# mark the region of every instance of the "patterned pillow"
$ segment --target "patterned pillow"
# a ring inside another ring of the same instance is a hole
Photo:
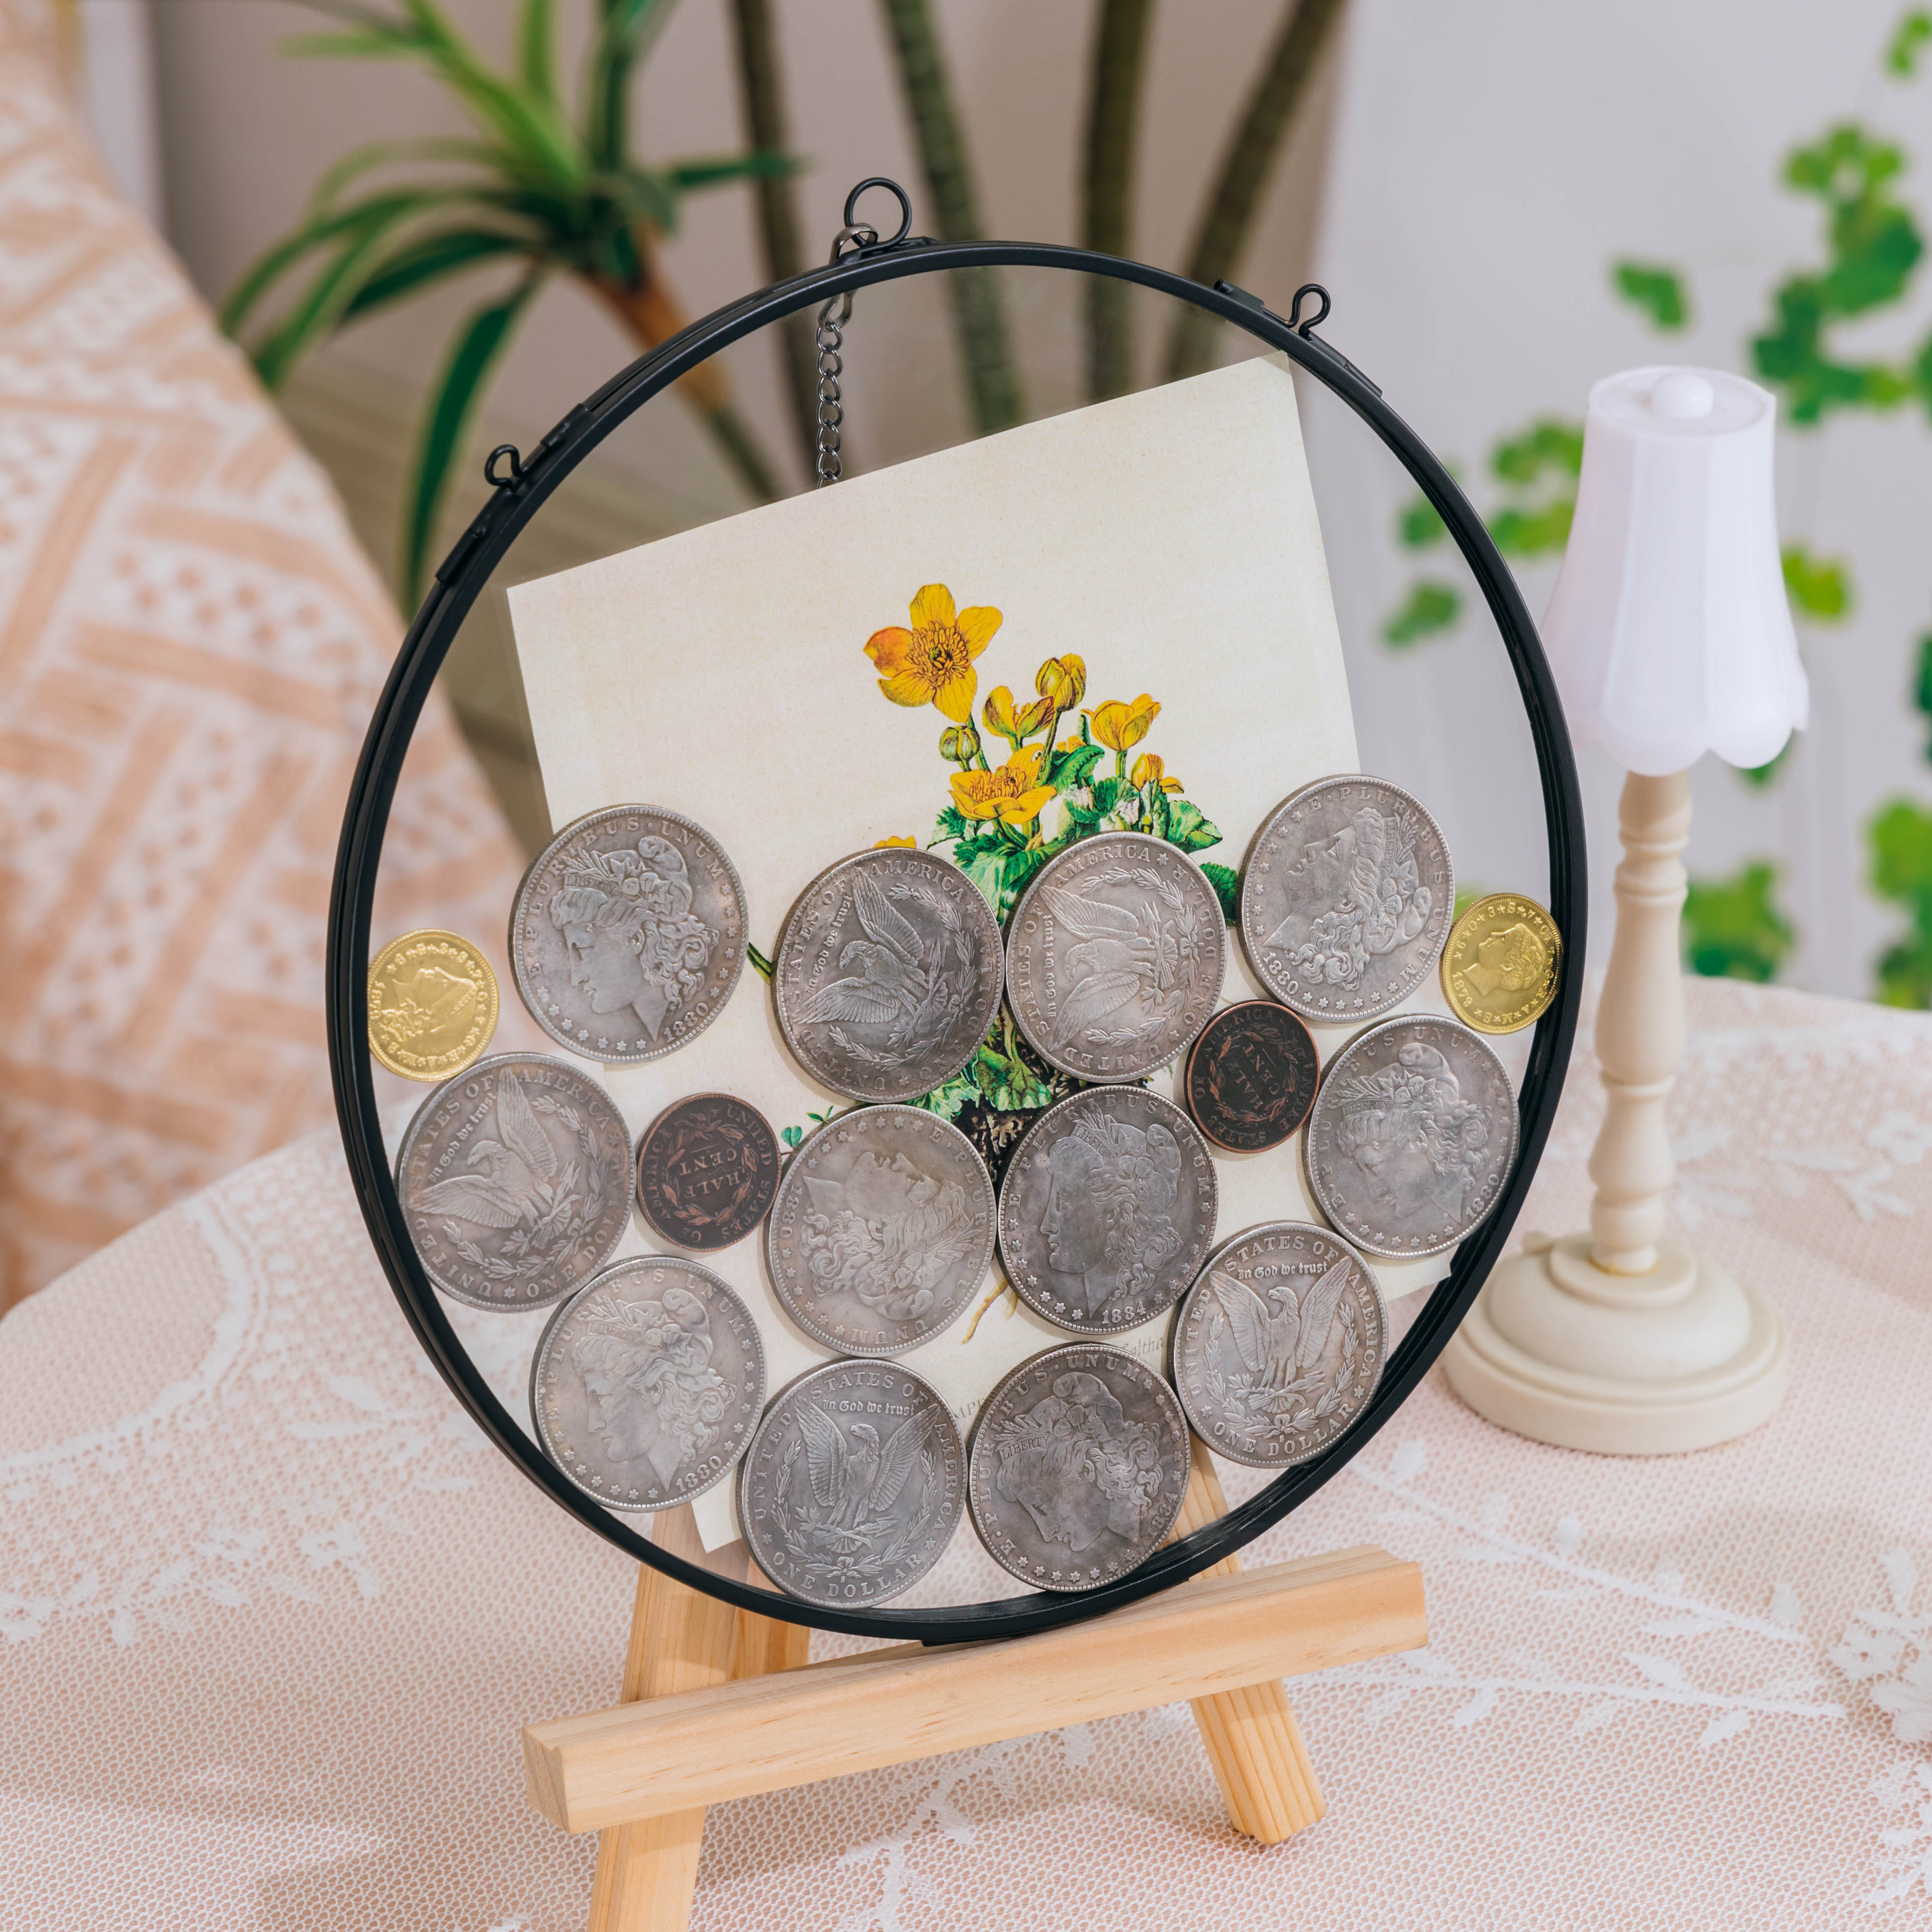
[[[402,627],[322,475],[299,448],[160,243],[113,194],[25,26],[0,10],[0,1308],[179,1196],[331,1118],[320,988],[327,892],[342,804],[364,728]],[[500,813],[440,704],[423,720],[390,827],[378,933],[441,924],[479,938],[500,933],[520,863]]]

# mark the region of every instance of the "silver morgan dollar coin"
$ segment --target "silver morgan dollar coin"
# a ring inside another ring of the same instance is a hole
[[[985,1400],[974,1424],[969,1456],[969,1503],[976,1530],[990,1555],[1012,1575],[1044,1591],[1087,1591],[1128,1574],[1159,1549],[1180,1513],[1189,1478],[1191,1454],[1187,1420],[1171,1388],[1156,1372],[1118,1348],[1082,1342],[1046,1350],[1010,1373]]]
[[[776,1396],[758,1427],[740,1476],[740,1511],[747,1541],[757,1563],[770,1580],[791,1595],[820,1606],[856,1608],[884,1603],[904,1592],[932,1568],[948,1544],[963,1514],[967,1480],[964,1447],[944,1400],[921,1377],[887,1361],[838,1361],[806,1373]]]
[[[1336,1230],[1368,1254],[1392,1258],[1429,1256],[1454,1247],[1487,1216],[1498,1201],[1515,1160],[1520,1130],[1516,1100],[1501,1062],[1480,1035],[1454,1020],[1434,1016],[1401,1016],[1378,1023],[1352,1039],[1326,1067],[1304,1136],[1304,1160],[1312,1195]]]
[[[1204,1137],[1180,1108],[1140,1088],[1091,1087],[1049,1106],[1030,1126],[1015,1149],[1000,1189],[999,1247],[1007,1279],[1022,1298],[1047,1320],[1075,1333],[1100,1334],[1138,1325],[1171,1308],[1193,1280],[1213,1245],[1219,1196],[1214,1160]]]
[[[668,810],[639,805],[614,806],[581,818],[557,835],[526,873],[514,902],[508,944],[513,974],[520,998],[538,1024],[561,1044],[588,1058],[608,1063],[638,1064],[661,1058],[687,1044],[715,1019],[730,998],[744,963],[747,932],[746,903],[735,867],[716,840],[694,822]]]
[[[1240,889],[1240,921],[1243,944],[1255,971],[1270,992],[1306,1021],[1345,1024],[1383,1014],[1418,989],[1436,968],[1452,925],[1454,894],[1450,855],[1438,824],[1418,800],[1396,786],[1372,776],[1339,776],[1317,781],[1292,794],[1265,820],[1251,848]]]
[[[1216,1007],[1226,968],[1226,926],[1218,896],[1200,868],[1173,846],[1144,833],[1103,832],[1065,850],[1048,863],[1027,888],[1009,920],[1006,968],[1007,1000],[1026,1039],[1054,1066],[1077,1078],[1100,1083],[1140,1080],[1174,1060],[1200,1031]]]
[[[788,1316],[808,1336],[843,1354],[886,1356],[909,1349],[947,1327],[984,1280],[994,1251],[996,1208],[993,1186],[984,1162],[965,1135],[932,1113],[911,1106],[884,1104],[834,1117],[805,1140],[785,1163],[767,1225],[767,1258],[775,1292]]]
[[[520,1054],[488,1057],[430,1093],[406,1129],[396,1160],[396,1184],[406,1222],[426,1274],[440,1289],[472,1307],[497,1310],[538,1308],[557,1301],[583,1284],[608,1258],[629,1222],[630,1140],[622,1114],[605,1090],[580,1069],[550,1055]]]
[[[955,863],[935,854],[906,848],[880,848],[854,855],[829,868],[808,886],[788,918],[776,962],[774,983],[778,1018],[787,1043],[808,1072],[833,1091],[859,1101],[900,1102],[928,1093],[953,1076],[970,1060],[997,1012],[1000,993],[1000,930],[982,895]]]
[[[1308,1223],[1283,1221],[1247,1230],[1215,1255],[1181,1305],[1172,1342],[1174,1387],[1196,1432],[1215,1452],[1249,1466],[1286,1468],[1309,1460],[1330,1446],[1364,1409],[1380,1378],[1387,1348],[1388,1311],[1373,1272],[1353,1249],[1330,1232]]]
[[[766,1364],[754,1317],[740,1296],[709,1269],[686,1258],[653,1256],[628,1258],[604,1270],[556,1312],[546,1326],[532,1362],[530,1409],[539,1441],[554,1464],[578,1488],[612,1510],[650,1511],[671,1508],[704,1493],[724,1478],[752,1442],[764,1401]]]

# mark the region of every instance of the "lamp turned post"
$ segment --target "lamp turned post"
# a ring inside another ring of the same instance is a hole
[[[1805,721],[1808,697],[1783,586],[1771,487],[1774,399],[1754,384],[1719,372],[1651,368],[1608,378],[1592,390],[1575,523],[1544,635],[1576,741],[1603,742],[1628,772],[1622,796],[1616,933],[1597,1016],[1594,1044],[1607,1105],[1588,1168],[1596,1189],[1588,1233],[1574,1233],[1498,1265],[1442,1358],[1452,1387],[1478,1413],[1517,1432],[1562,1447],[1618,1454],[1679,1453],[1731,1439],[1768,1418],[1789,1378],[1787,1335],[1774,1307],[1715,1263],[1666,1236],[1665,1202],[1675,1176],[1665,1113],[1685,1041],[1678,922],[1688,882],[1681,860],[1692,821],[1688,767],[1707,749],[1746,767],[1766,764]]]

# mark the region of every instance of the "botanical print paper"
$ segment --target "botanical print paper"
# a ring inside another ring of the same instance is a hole
[[[554,825],[613,803],[643,802],[688,814],[722,842],[744,882],[754,946],[774,957],[788,911],[808,881],[835,860],[887,840],[943,844],[1005,908],[1013,889],[1001,868],[1103,796],[1232,877],[1263,816],[1304,782],[1358,767],[1352,718],[1289,370],[1272,356],[1031,424],[524,584],[508,593],[526,694]],[[681,1095],[710,1088],[736,1094],[789,1129],[846,1105],[806,1077],[782,1043],[768,984],[748,968],[728,1008],[689,1048],[646,1065],[605,1070],[634,1133]],[[901,1358],[942,1390],[962,1424],[1005,1370],[1065,1336],[992,1282],[950,1330]],[[1268,1218],[1312,1218],[1295,1145],[1219,1160],[1222,1234]],[[758,1311],[775,1389],[827,1355],[780,1312],[755,1238],[708,1260]],[[728,1538],[727,1485],[700,1507],[710,1542]],[[1257,994],[1232,930],[1227,998]],[[1165,1320],[1122,1339],[1151,1362],[1165,1350]],[[1442,1272],[1426,1264],[1382,1270],[1391,1292]],[[1044,783],[1053,746],[1079,752],[1065,767],[1058,793]],[[1069,658],[1084,671],[1084,692],[1070,688]]]

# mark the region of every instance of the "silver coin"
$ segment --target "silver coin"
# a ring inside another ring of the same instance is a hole
[[[437,1288],[478,1309],[528,1309],[550,1305],[580,1286],[608,1259],[628,1224],[630,1141],[622,1115],[607,1092],[582,1070],[549,1055],[516,1054],[488,1057],[433,1090],[408,1126],[396,1160],[396,1184],[405,1220],[424,1268]]]
[[[524,1004],[539,1025],[560,1044],[599,1061],[636,1064],[658,1058],[687,1044],[716,1018],[732,994],[744,962],[748,921],[742,890],[734,864],[713,838],[695,823],[670,811],[639,805],[614,806],[580,818],[555,837],[526,872],[514,900],[508,941],[513,976]]]
[[[1120,1330],[1154,1318],[1173,1305],[1193,1280],[1212,1246],[1219,1198],[1214,1160],[1204,1138],[1183,1111],[1168,1100],[1139,1088],[1093,1087],[1048,1107],[1016,1146],[1001,1187],[999,1214],[1000,1251],[1009,1282],[1038,1313],[1064,1329],[1091,1335]]]
[[[1200,1031],[1216,1007],[1226,968],[1226,923],[1216,892],[1199,868],[1174,847],[1145,834],[1123,832],[1099,834],[1060,853],[1032,880],[1009,921],[1006,975],[1008,1001],[1027,1040],[1052,1066],[1083,1080],[1119,1083],[1143,1078],[1173,1060]]]
[[[554,1463],[575,1486],[610,1509],[629,1512],[668,1509],[702,1494],[723,1479],[752,1440],[764,1399],[766,1365],[755,1320],[746,1304],[715,1274],[688,1258],[652,1256],[628,1258],[604,1270],[554,1315],[544,1329],[532,1363],[530,1408],[539,1441]]]
[[[1012,1575],[1045,1591],[1088,1590],[1128,1574],[1159,1549],[1179,1514],[1190,1478],[1190,1449],[1187,1420],[1172,1390],[1156,1372],[1117,1348],[1082,1342],[1046,1350],[1011,1372],[985,1401],[974,1425],[969,1457],[969,1502],[976,1529],[991,1556]]]
[[[997,1012],[1000,993],[1000,930],[984,898],[956,865],[934,853],[887,847],[860,853],[826,869],[805,891],[788,920],[775,965],[777,1014],[785,1040],[806,1070],[832,1090],[860,1101],[901,1102],[928,1093],[958,1072],[973,1057]]]
[[[1340,1232],[1368,1254],[1394,1258],[1431,1256],[1454,1247],[1481,1222],[1496,1204],[1516,1159],[1519,1130],[1516,1100],[1503,1066],[1480,1036],[1454,1020],[1433,1016],[1402,1016],[1377,1024],[1354,1038],[1326,1067],[1304,1136],[1304,1158],[1311,1191],[1322,1211]]]
[[[932,1568],[948,1545],[962,1514],[966,1484],[965,1449],[945,1402],[928,1383],[905,1368],[878,1361],[838,1361],[808,1372],[788,1385],[772,1402],[758,1428],[740,1478],[740,1510],[747,1542],[760,1569],[787,1593],[818,1606],[855,1608],[883,1603],[902,1593]]]
[[[1384,1013],[1417,989],[1436,968],[1453,920],[1454,890],[1449,849],[1436,821],[1414,797],[1385,780],[1340,775],[1318,781],[1292,795],[1268,818],[1254,840],[1242,881],[1240,906],[1242,943],[1256,974],[1272,994],[1306,1020],[1345,1024]]]
[[[1329,1231],[1308,1223],[1283,1221],[1250,1229],[1220,1250],[1188,1294],[1178,1317],[1172,1346],[1174,1387],[1196,1432],[1216,1452],[1249,1466],[1284,1468],[1306,1461],[1326,1448],[1363,1412],[1379,1379],[1387,1352],[1387,1307],[1372,1271],[1352,1247]]]
[[[993,1186],[985,1163],[964,1134],[923,1108],[892,1105],[863,1108],[835,1118],[814,1131],[786,1161],[766,1227],[767,1260],[776,1294],[788,1314],[808,1336],[844,1354],[884,1357],[903,1352],[946,1328],[984,1280],[994,1250],[996,1208]]]

